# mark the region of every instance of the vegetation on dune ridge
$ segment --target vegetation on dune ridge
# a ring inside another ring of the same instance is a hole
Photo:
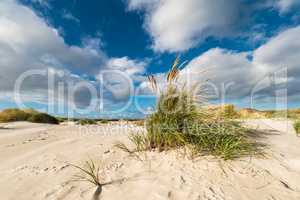
[[[217,116],[229,119],[262,119],[267,118],[269,119],[276,118],[300,119],[300,109],[277,110],[260,110],[248,108],[236,109],[234,105],[228,104],[224,104],[226,105],[213,106],[209,106],[205,108],[207,111]]]
[[[22,121],[26,121],[34,123],[42,123],[55,124],[59,124],[59,120],[56,118],[52,116],[45,113],[41,113],[32,109],[23,109],[25,110],[17,109],[7,109],[0,112],[0,122],[5,122],[3,123],[9,122]]]
[[[97,124],[97,121],[92,119],[80,119],[78,122],[78,124],[83,126],[86,125],[93,125]]]
[[[99,119],[101,120],[95,119],[80,119],[79,121],[78,119],[78,124],[83,126],[88,125],[96,125],[100,123],[102,124],[106,124],[109,123],[109,120],[105,119]]]
[[[129,152],[151,150],[155,149],[162,151],[179,148],[188,148],[192,154],[196,156],[205,154],[218,156],[226,160],[235,158],[244,155],[248,155],[254,153],[254,145],[246,135],[247,131],[239,123],[226,118],[227,114],[225,116],[210,114],[206,109],[202,109],[197,106],[195,97],[189,94],[194,93],[185,84],[178,84],[178,76],[180,72],[177,66],[179,65],[178,58],[167,75],[167,84],[165,90],[159,90],[155,77],[153,76],[148,77],[154,91],[158,92],[158,96],[157,111],[146,119],[146,132],[142,134],[131,134],[130,139],[135,145],[135,150]],[[232,107],[224,110],[232,115]]]
[[[7,109],[0,112],[0,122],[6,122],[23,121],[27,121],[27,120],[30,115],[30,114],[22,110],[18,109]]]
[[[55,124],[59,124],[59,120],[56,118],[52,116],[45,113],[36,113],[38,114],[33,114],[27,119],[29,122],[36,123],[40,123]]]
[[[251,118],[270,118],[268,119],[275,118],[282,118],[295,119],[299,119],[300,117],[300,109],[296,109],[280,110],[268,110],[262,111],[254,109],[245,108],[238,111],[238,112],[241,118],[246,118],[244,119]]]
[[[207,113],[210,113],[210,115],[213,115],[218,118],[234,119],[238,119],[241,118],[241,113],[237,110],[236,109],[234,105],[230,104],[225,104],[223,105],[217,105],[219,106],[213,105],[215,106],[210,105],[205,107],[203,105],[202,110],[203,113],[206,110]]]

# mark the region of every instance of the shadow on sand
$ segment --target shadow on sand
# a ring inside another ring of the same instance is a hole
[[[12,128],[5,127],[1,127],[0,125],[0,130],[11,130]]]

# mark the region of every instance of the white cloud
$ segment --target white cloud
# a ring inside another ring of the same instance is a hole
[[[205,40],[210,37],[220,38],[229,37],[249,37],[249,41],[257,42],[266,40],[263,31],[256,32],[255,25],[252,27],[256,34],[241,32],[241,27],[246,24],[250,13],[267,8],[276,8],[281,14],[285,14],[300,7],[300,0],[273,0],[253,1],[229,0],[231,1],[219,0],[209,0],[211,1],[202,0],[127,0],[127,6],[129,11],[140,11],[144,12],[144,26],[146,30],[152,38],[152,48],[157,52],[178,52],[187,50],[194,47]]]
[[[127,74],[134,79],[138,78],[139,75],[143,75],[145,73],[145,69],[148,63],[145,61],[133,60],[127,57],[122,57],[120,58],[110,58],[107,63],[107,66],[106,66],[108,69],[117,70],[121,71]]]
[[[146,12],[145,17],[145,27],[153,39],[153,50],[160,52],[167,51],[172,52],[183,51],[195,46],[200,42],[204,41],[207,37],[212,36],[219,38],[230,35],[236,31],[242,20],[243,16],[242,6],[239,0],[224,1],[222,0],[212,0],[208,1],[204,0],[159,0],[155,1],[139,0],[128,0],[128,6],[129,10],[143,10]]]
[[[251,55],[247,52],[243,53],[237,53],[226,50],[216,49],[212,49],[191,61],[187,67],[193,71],[193,74],[202,69],[207,69],[207,73],[202,74],[202,76],[211,78],[214,83],[218,84],[232,81],[234,82],[231,93],[236,97],[245,97],[246,95],[250,95],[250,91],[256,87],[258,83],[268,87],[263,91],[265,95],[269,95],[272,89],[269,85],[273,84],[270,75],[275,73],[276,74],[283,72],[286,67],[288,71],[287,83],[288,82],[289,95],[294,95],[300,91],[297,87],[298,87],[300,76],[300,43],[298,39],[300,34],[300,26],[283,31],[283,32],[272,38],[265,44],[260,47],[253,52],[253,60],[247,57]],[[282,78],[278,75],[276,82],[278,85],[282,84]]]
[[[214,84],[219,89],[223,87],[222,84],[228,85],[233,84],[229,87],[237,91],[233,92],[231,90],[231,95],[236,97],[245,95],[248,91],[246,90],[249,89],[248,84],[252,83],[255,79],[255,73],[252,64],[247,57],[249,53],[239,53],[224,49],[215,48],[210,50],[206,52],[200,56],[192,60],[187,66],[184,71],[189,73],[189,76],[194,77],[195,75],[200,79],[202,83],[206,81]],[[195,80],[190,80],[193,82]]]
[[[300,1],[298,0],[264,0],[262,1],[258,1],[258,5],[259,5],[258,9],[261,8],[266,9],[264,8],[269,8],[276,9],[279,13],[281,15],[290,14],[292,13],[293,15],[297,13],[294,13],[290,12],[300,8]]]
[[[34,3],[36,3],[40,5],[45,8],[51,8],[50,2],[52,1],[50,0],[30,0]]]
[[[300,6],[300,1],[298,0],[275,0],[277,1],[276,3],[276,7],[279,9],[280,13],[285,13],[289,11],[294,7],[296,6]]]
[[[80,20],[71,13],[69,11],[65,10],[64,10],[62,14],[62,17],[65,19],[75,22],[79,24],[80,22]]]
[[[300,31],[300,26],[288,29],[280,33],[276,36],[271,39],[265,44],[260,47],[254,52],[253,57],[253,63],[257,68],[257,73],[266,75],[273,72],[279,71],[287,67],[289,79],[289,95],[299,94],[300,92],[299,86],[300,80],[300,43],[299,39]]]
[[[129,0],[128,3],[128,9],[131,10],[144,9],[148,9],[153,8],[154,5],[158,3],[159,3],[160,0]]]
[[[90,80],[91,78],[95,79],[100,70],[114,68],[122,71],[132,77],[139,78],[142,74],[146,66],[146,62],[136,61],[126,57],[122,58],[113,58],[109,59],[101,49],[101,40],[98,38],[84,38],[82,42],[82,46],[74,46],[66,44],[64,40],[60,35],[58,30],[49,25],[30,8],[22,5],[13,0],[4,0],[0,2],[0,67],[1,71],[0,78],[0,94],[12,94],[16,81],[21,74],[29,70],[46,70],[50,69],[54,72],[64,72],[62,77],[55,73],[55,87],[51,89],[57,90],[57,83],[71,84],[75,85],[76,83],[85,82],[99,87],[96,82]],[[48,90],[48,82],[47,77],[38,75],[27,78],[22,86],[23,95],[28,101],[31,96],[32,101],[39,99],[42,101],[47,100]],[[85,105],[90,100],[88,95],[81,95],[76,99]],[[114,90],[115,94],[119,92],[123,94],[125,90]],[[85,92],[81,92],[81,94],[88,94]]]
[[[105,55],[102,51],[96,50],[88,46],[79,47],[77,46],[70,46],[65,43],[63,38],[59,35],[57,30],[48,25],[29,8],[12,1],[5,0],[0,3],[0,51],[1,57],[6,59],[0,61],[2,70],[4,70],[9,81],[6,81],[0,85],[0,89],[7,88],[8,85],[13,85],[13,82],[16,78],[21,73],[29,69],[40,68],[44,68],[50,65],[52,67],[62,67],[70,71],[75,71],[85,73],[91,73],[97,71],[99,66],[106,61]]]
[[[300,42],[299,38],[300,32],[300,26],[291,28],[280,33],[276,36],[272,38],[265,44],[258,48],[254,53],[254,62],[259,65],[263,65],[268,70],[272,70],[284,67],[293,68],[300,68]]]
[[[104,80],[104,84],[106,88],[111,92],[113,98],[117,100],[125,100],[131,95],[133,95],[134,85],[136,82],[140,82],[145,80],[144,73],[145,73],[145,69],[148,63],[145,61],[133,60],[127,57],[123,57],[119,58],[113,58],[109,59],[104,70],[109,70],[104,73],[101,69],[100,73],[102,73]]]
[[[230,88],[226,90],[226,100],[236,100],[247,99],[247,102],[250,103],[250,96],[252,91],[256,91],[256,93],[261,100],[275,100],[271,98],[275,91],[288,86],[288,96],[290,100],[299,99],[300,89],[299,90],[300,78],[300,43],[299,39],[300,31],[300,26],[283,31],[275,36],[263,45],[252,52],[236,52],[225,49],[215,48],[209,50],[190,61],[181,73],[181,80],[187,80],[193,83],[199,82],[207,86],[203,88],[208,90],[208,94],[212,94],[210,89],[217,88],[217,93],[215,97],[222,98],[222,87],[227,85]],[[164,76],[161,74],[157,74],[159,85],[164,85]],[[149,89],[149,85],[146,82],[141,85],[147,89],[143,90]],[[288,77],[284,77],[285,73],[285,66],[287,69]]]

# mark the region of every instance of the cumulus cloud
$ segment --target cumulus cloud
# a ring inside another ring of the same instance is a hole
[[[260,0],[262,1],[257,1],[257,9],[264,9],[266,8],[271,9],[269,8],[274,9],[278,11],[280,15],[293,14],[293,15],[297,13],[292,13],[292,11],[294,11],[300,8],[300,1],[296,0]]]
[[[299,86],[300,74],[300,43],[299,39],[300,31],[300,26],[296,26],[298,27],[291,28],[282,32],[268,41],[268,42],[260,47],[254,52],[253,57],[253,63],[258,69],[257,73],[267,74],[270,73],[282,70],[283,68],[287,68],[288,72],[289,82],[288,84],[289,88],[289,95],[294,95],[299,94],[300,90],[298,86]]]
[[[276,6],[279,10],[281,13],[285,13],[289,11],[294,7],[296,6],[300,6],[300,1],[298,0],[275,0],[278,2],[275,2]]]
[[[1,83],[0,89],[8,89],[9,85],[13,85],[13,82],[19,74],[29,69],[42,68],[49,66],[57,68],[64,68],[73,71],[85,73],[91,73],[96,71],[98,66],[105,62],[105,54],[88,46],[79,47],[77,46],[70,46],[65,43],[63,38],[58,34],[57,30],[49,26],[30,9],[17,3],[14,1],[5,0],[0,3],[0,53],[2,58],[0,62],[2,70],[6,72],[6,78],[8,81]]]
[[[133,80],[137,80],[138,81],[140,77],[138,77],[142,75],[145,73],[145,69],[148,64],[148,62],[143,60],[133,60],[127,57],[122,57],[120,58],[110,58],[108,61],[106,66],[107,68],[108,69],[121,71],[129,75]]]
[[[300,90],[296,88],[299,84],[300,74],[300,44],[297,37],[300,35],[300,26],[283,31],[253,52],[234,52],[223,49],[212,49],[191,61],[186,67],[194,74],[206,68],[207,73],[200,74],[199,77],[211,77],[212,82],[217,85],[221,83],[232,82],[233,84],[230,88],[229,93],[229,97],[238,98],[242,98],[250,95],[252,91],[259,87],[263,89],[259,95],[267,96],[272,94],[273,90],[285,83],[288,84],[288,95],[291,96],[298,94]],[[287,69],[288,77],[284,78],[285,69]],[[276,88],[272,88],[273,85]]]
[[[102,79],[104,81],[103,83],[107,90],[111,92],[114,99],[120,100],[124,100],[128,99],[130,95],[133,95],[135,83],[140,82],[146,80],[144,75],[146,67],[148,63],[145,61],[133,60],[127,57],[122,57],[120,58],[110,58],[105,66],[104,70],[100,70],[100,75],[99,73],[98,79]]]
[[[239,95],[243,96],[246,95],[248,87],[246,89],[245,87],[248,83],[252,83],[255,77],[252,64],[247,57],[250,53],[244,52],[239,53],[231,51],[225,49],[215,48],[206,52],[200,56],[192,60],[186,67],[183,72],[187,73],[189,80],[194,79],[193,77],[195,73],[200,78],[202,83],[206,81],[214,84],[219,89],[230,85],[229,92],[236,97]],[[194,82],[199,80],[190,80]],[[231,91],[234,89],[236,92]]]
[[[26,101],[32,101],[47,102],[50,93],[57,92],[59,84],[63,84],[66,86],[74,86],[79,83],[85,83],[78,89],[73,100],[80,105],[88,105],[91,100],[91,95],[89,95],[87,85],[92,85],[98,90],[100,86],[96,81],[96,77],[100,70],[113,68],[138,79],[143,72],[146,66],[145,62],[133,60],[127,57],[121,58],[108,58],[105,53],[101,50],[101,40],[97,38],[84,38],[81,46],[74,46],[66,44],[64,40],[56,29],[49,25],[30,8],[22,5],[13,0],[4,0],[0,2],[0,67],[2,72],[0,75],[0,93],[11,96],[18,78],[29,70],[40,70],[31,72],[40,73],[27,77],[22,84],[22,96],[26,97]],[[67,88],[63,88],[63,96],[55,97],[57,101],[68,101],[71,99],[66,99]],[[53,77],[55,86],[49,89],[48,78],[49,73]],[[124,96],[127,90],[118,90],[112,87],[112,91],[105,91],[114,93],[116,96],[119,91]],[[123,88],[127,86],[122,85]]]
[[[298,39],[300,32],[300,26],[288,29],[280,33],[269,40],[263,45],[252,52],[237,52],[226,49],[216,48],[211,49],[190,61],[181,72],[180,80],[189,81],[191,84],[198,83],[204,84],[202,88],[208,95],[212,95],[212,99],[218,99],[225,98],[230,101],[247,99],[248,107],[250,103],[250,97],[252,93],[262,101],[274,101],[274,96],[277,90],[288,88],[287,95],[290,100],[299,99],[300,89],[299,90],[300,76],[300,43]],[[160,85],[164,85],[164,81],[165,75],[157,74],[157,79]],[[149,90],[150,85],[145,82],[142,86]]]
[[[263,30],[259,32],[255,31],[256,25],[252,26],[254,34],[242,32],[242,28],[247,24],[249,29],[250,20],[249,15],[254,12],[263,10],[267,8],[274,8],[278,10],[280,14],[284,14],[300,8],[300,0],[270,0],[252,1],[232,0],[228,1],[222,0],[209,0],[211,1],[202,0],[127,0],[127,6],[129,11],[139,11],[144,12],[144,25],[145,29],[152,38],[152,49],[158,52],[177,52],[187,50],[196,46],[210,37],[220,38],[231,37],[247,37],[252,41],[261,41],[265,39]]]
[[[299,39],[300,31],[300,26],[288,29],[282,32],[275,37],[271,38],[268,42],[257,49],[254,53],[254,62],[259,64],[263,64],[266,69],[272,69],[280,67],[296,68],[299,67],[300,43]]]
[[[208,1],[204,0],[158,0],[154,1],[142,0],[128,0],[128,6],[129,10],[142,10],[146,12],[145,17],[145,27],[153,39],[153,50],[160,52],[167,51],[172,52],[183,51],[195,46],[200,42],[204,41],[208,37],[212,36],[220,38],[236,33],[244,18],[246,12],[243,8],[241,1],[237,0],[226,1],[222,0],[212,0]]]
[[[44,20],[39,17],[29,8],[21,5],[15,1],[9,0],[0,1],[0,57],[1,55],[0,66],[2,72],[0,78],[0,93],[12,95],[18,79],[27,74],[26,78],[22,82],[21,88],[23,100],[43,103],[47,103],[49,98],[49,94],[53,94],[56,89],[57,92],[57,83],[63,83],[66,85],[69,83],[77,83],[85,80],[74,74],[79,73],[92,73],[98,71],[97,67],[106,61],[104,53],[89,46],[70,46],[65,43],[63,38],[59,35],[57,30],[49,26]],[[52,74],[56,84],[53,87],[48,84],[48,76]],[[63,96],[55,98],[60,100],[66,98],[66,93]],[[64,74],[62,77],[58,76],[60,70]]]

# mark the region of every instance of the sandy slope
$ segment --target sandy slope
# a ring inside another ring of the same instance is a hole
[[[0,129],[0,199],[32,200],[47,199],[86,199],[90,200],[96,188],[86,183],[80,182],[69,182],[78,171],[71,167],[68,163],[79,164],[90,158],[101,162],[105,172],[103,176],[104,182],[126,178],[125,180],[104,187],[100,199],[141,199],[145,200],[174,199],[182,200],[187,199],[208,199],[215,200],[228,199],[239,200],[248,199],[293,200],[300,199],[300,140],[294,132],[290,122],[275,120],[251,120],[246,123],[261,131],[259,140],[267,144],[267,158],[244,158],[236,161],[226,162],[208,157],[203,157],[192,161],[177,152],[159,153],[153,152],[139,155],[142,161],[112,147],[117,140],[128,143],[126,135],[118,124],[112,126],[104,125],[100,127],[92,126],[89,133],[85,129],[72,125],[62,125],[56,126],[25,123],[12,123],[5,125],[5,129]],[[137,131],[135,127],[129,131]]]

